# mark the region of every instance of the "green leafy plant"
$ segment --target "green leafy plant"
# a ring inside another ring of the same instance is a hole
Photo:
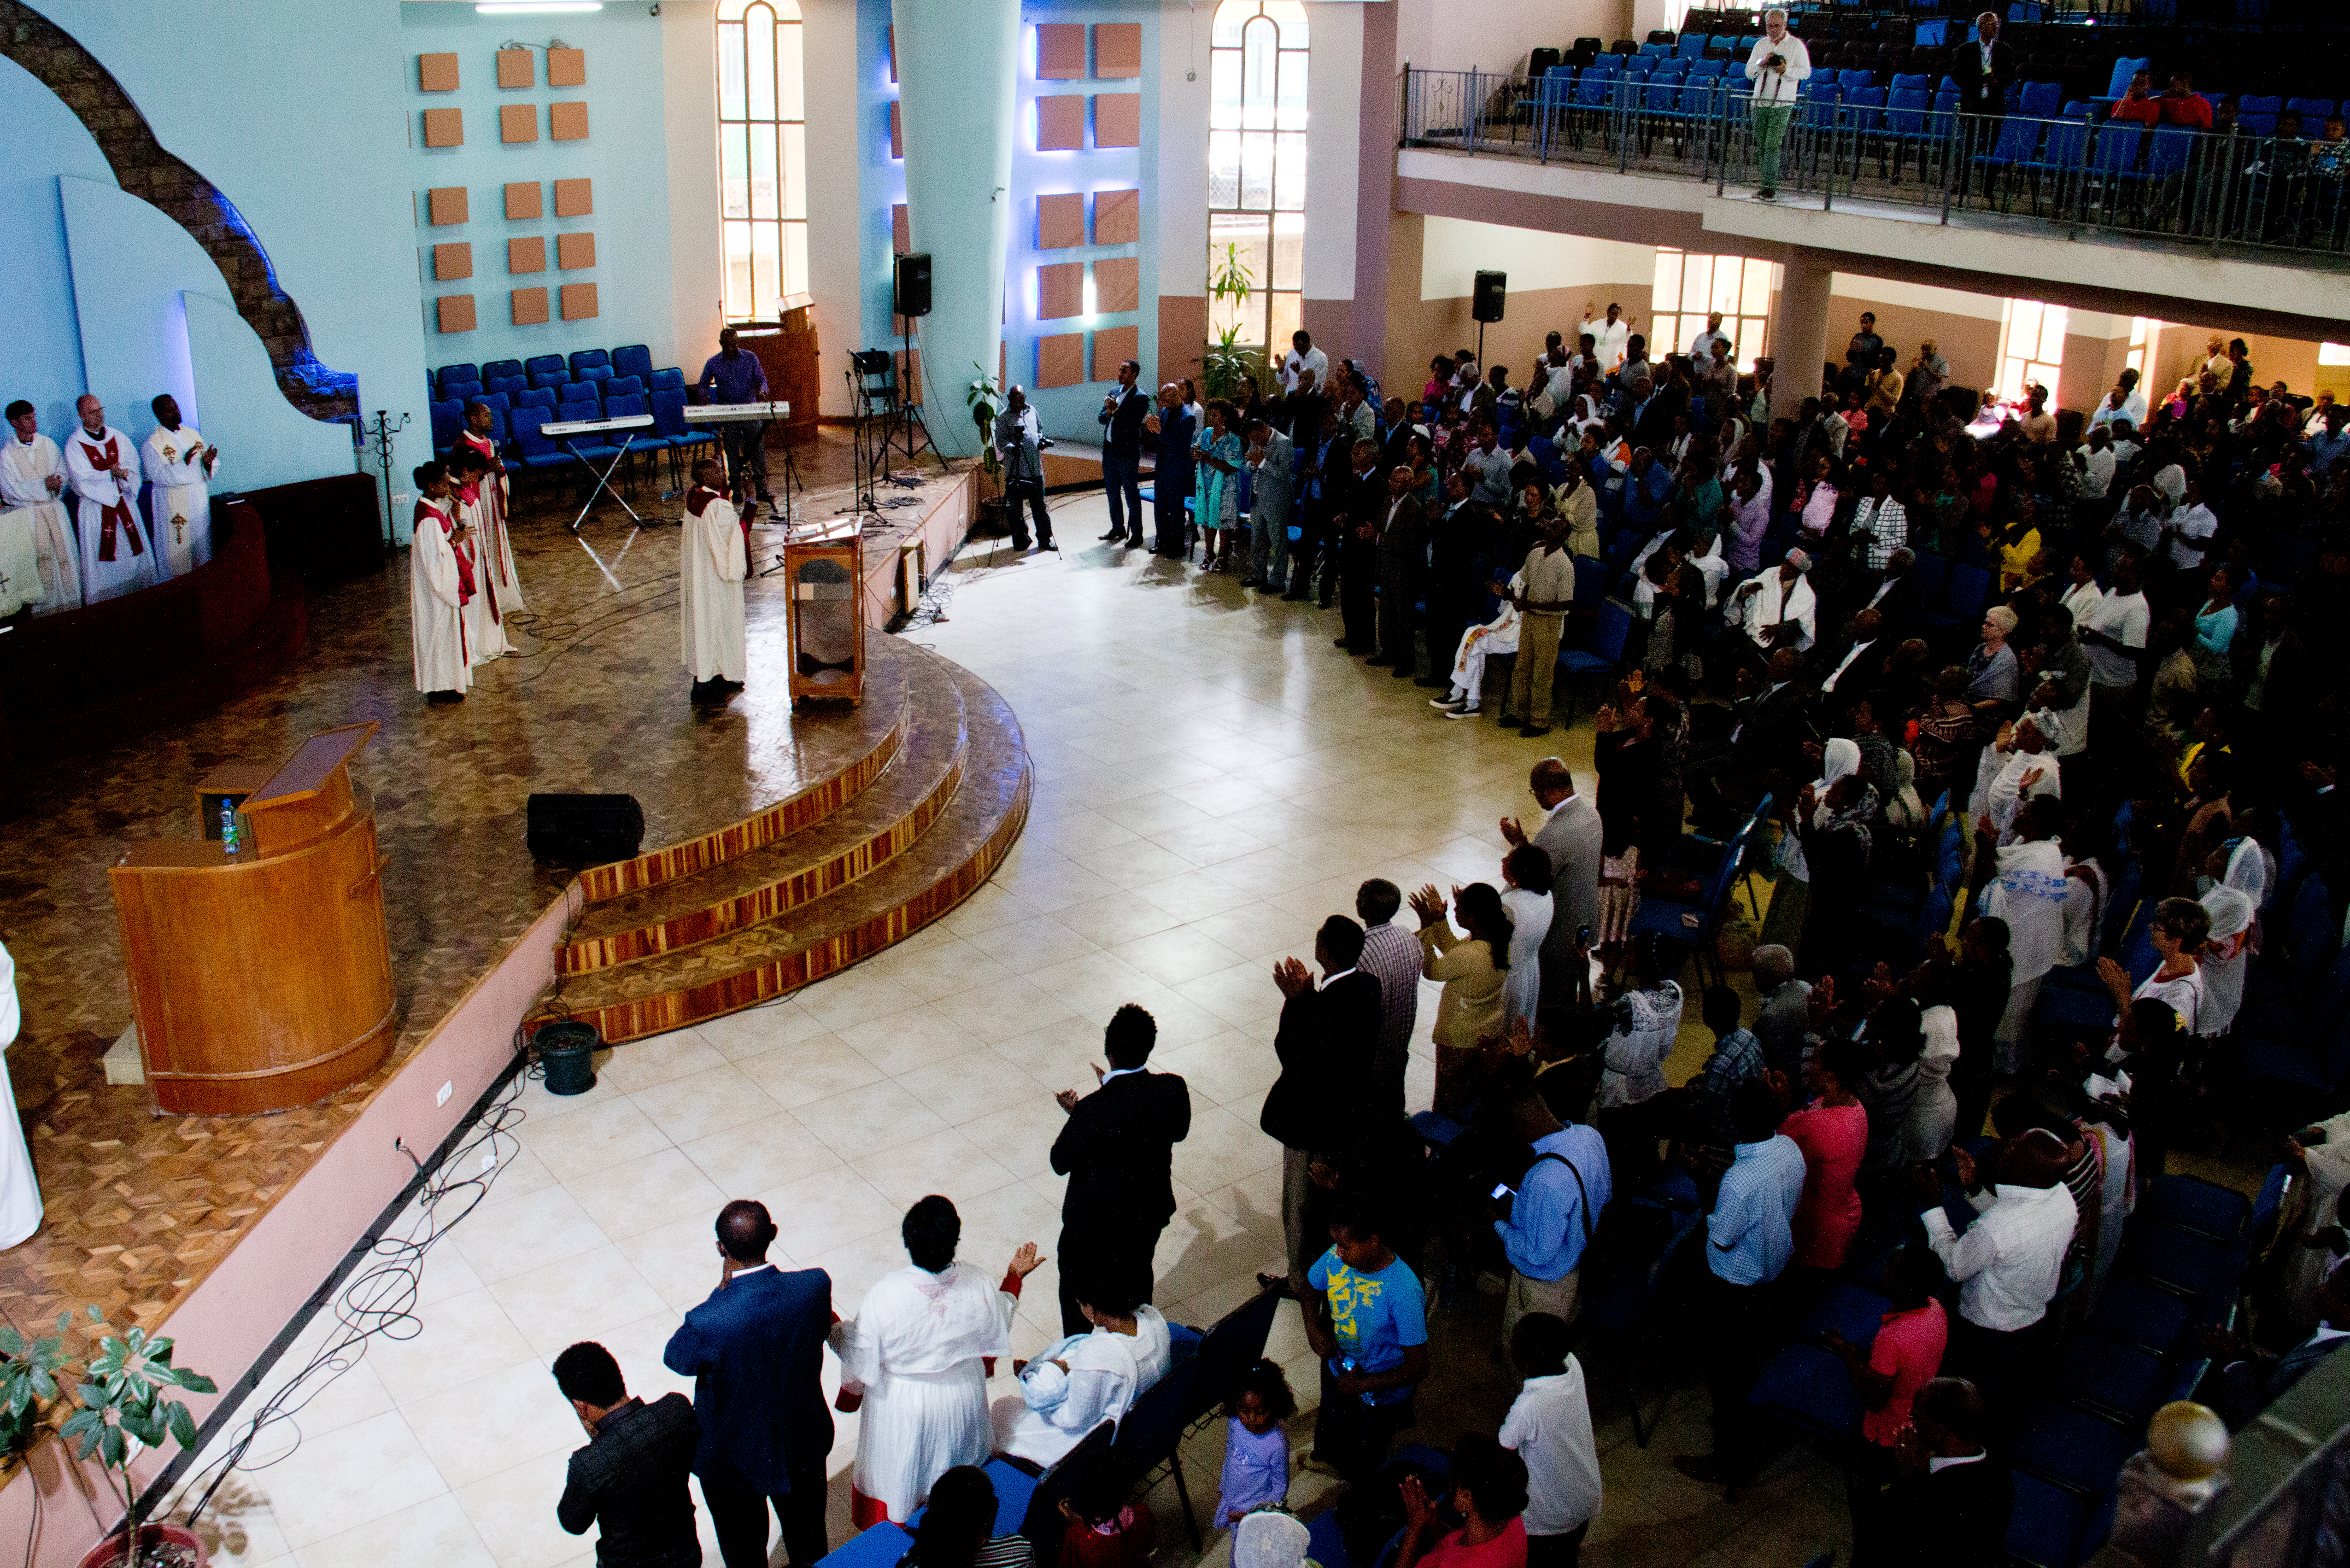
[[[59,1435],[74,1446],[78,1459],[98,1461],[122,1495],[125,1510],[123,1563],[135,1564],[145,1515],[129,1466],[143,1449],[161,1447],[168,1438],[191,1450],[199,1439],[195,1423],[186,1406],[171,1394],[216,1392],[216,1384],[205,1375],[173,1366],[174,1343],[133,1325],[118,1336],[99,1332],[108,1325],[103,1312],[94,1304],[86,1309],[92,1326],[83,1331],[93,1342],[91,1354],[73,1384],[76,1409],[59,1428]],[[26,1389],[36,1396],[44,1378],[54,1387],[76,1371],[63,1357],[62,1338],[74,1324],[73,1314],[63,1314],[57,1320],[58,1335],[35,1343],[29,1358],[47,1358],[47,1368],[29,1368],[23,1376]],[[0,1350],[9,1349],[7,1337],[0,1336]]]
[[[976,376],[965,388],[966,403],[980,434],[984,471],[992,476],[999,471],[999,462],[993,442],[994,424],[1004,404],[1004,393],[1001,382],[975,360],[972,365]]]
[[[1209,289],[1211,300],[1234,322],[1220,330],[1205,347],[1201,361],[1203,395],[1211,398],[1230,398],[1237,394],[1242,377],[1257,373],[1263,360],[1256,348],[1242,344],[1239,321],[1253,294],[1253,273],[1235,243],[1226,243],[1211,274]]]
[[[68,1314],[60,1317],[58,1334],[29,1341],[13,1325],[0,1325],[0,1458],[22,1458],[44,1434],[44,1407],[57,1401],[69,1363],[64,1350],[63,1332],[71,1320]]]

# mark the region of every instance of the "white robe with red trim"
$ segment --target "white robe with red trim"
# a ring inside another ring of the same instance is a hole
[[[451,518],[428,501],[417,503],[411,548],[411,631],[416,684],[419,691],[466,691],[472,684],[463,608],[463,578],[457,554],[449,538]]]
[[[511,485],[495,441],[467,430],[461,431],[461,439],[488,461],[491,472],[481,491],[481,514],[473,520],[479,537],[478,556],[484,564],[493,568],[488,580],[495,594],[502,618],[525,607],[512,552],[509,526]]]
[[[748,680],[743,585],[748,573],[748,547],[739,512],[724,495],[697,486],[689,492],[681,532],[681,589],[682,661],[698,683],[718,679],[738,681]]]
[[[463,607],[469,659],[474,665],[490,662],[513,647],[504,626],[504,616],[511,607],[494,578],[498,561],[492,546],[488,515],[494,505],[492,486],[484,485],[468,500],[462,490],[452,503],[455,516],[471,529],[470,537],[454,547],[467,562],[473,590]]]
[[[110,426],[96,438],[78,425],[62,445],[66,472],[77,497],[75,511],[85,603],[91,604],[138,590],[159,580],[154,556],[135,504],[140,450],[125,433]],[[115,476],[118,468],[133,476],[127,488]]]

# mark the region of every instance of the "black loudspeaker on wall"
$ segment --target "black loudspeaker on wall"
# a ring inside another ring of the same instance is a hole
[[[526,846],[536,861],[581,867],[630,858],[639,852],[644,827],[641,807],[634,795],[616,794],[532,794],[527,802]]]
[[[1475,273],[1472,303],[1472,319],[1481,323],[1498,323],[1503,319],[1506,287],[1506,274],[1499,271],[1482,270]]]
[[[894,314],[909,317],[924,317],[931,312],[931,255],[926,252],[897,255],[894,283]]]

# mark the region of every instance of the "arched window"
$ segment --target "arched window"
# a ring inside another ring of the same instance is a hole
[[[783,296],[806,291],[807,274],[801,15],[796,0],[721,0],[717,9],[718,155],[723,235],[724,320],[775,319]]]
[[[1208,219],[1211,335],[1242,345],[1268,345],[1278,353],[1300,324],[1307,117],[1307,21],[1299,0],[1221,0],[1211,27]],[[1244,268],[1250,294],[1216,293],[1217,280],[1232,275]]]

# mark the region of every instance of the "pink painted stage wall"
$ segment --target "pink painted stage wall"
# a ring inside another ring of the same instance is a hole
[[[240,1379],[416,1173],[414,1164],[393,1146],[395,1137],[425,1157],[436,1149],[511,1061],[516,1030],[534,1002],[553,982],[555,946],[582,902],[576,880],[505,952],[327,1151],[161,1326],[177,1342],[176,1363],[205,1372],[225,1391]],[[101,1476],[72,1463],[64,1445],[47,1441],[0,1492],[0,1541],[21,1541],[33,1532],[36,1506],[41,1517],[25,1568],[70,1568],[121,1515]],[[220,1400],[216,1395],[187,1401],[201,1425]],[[140,1468],[144,1479],[159,1472],[164,1457],[157,1454]],[[443,1083],[454,1085],[446,1105],[434,1104]]]

